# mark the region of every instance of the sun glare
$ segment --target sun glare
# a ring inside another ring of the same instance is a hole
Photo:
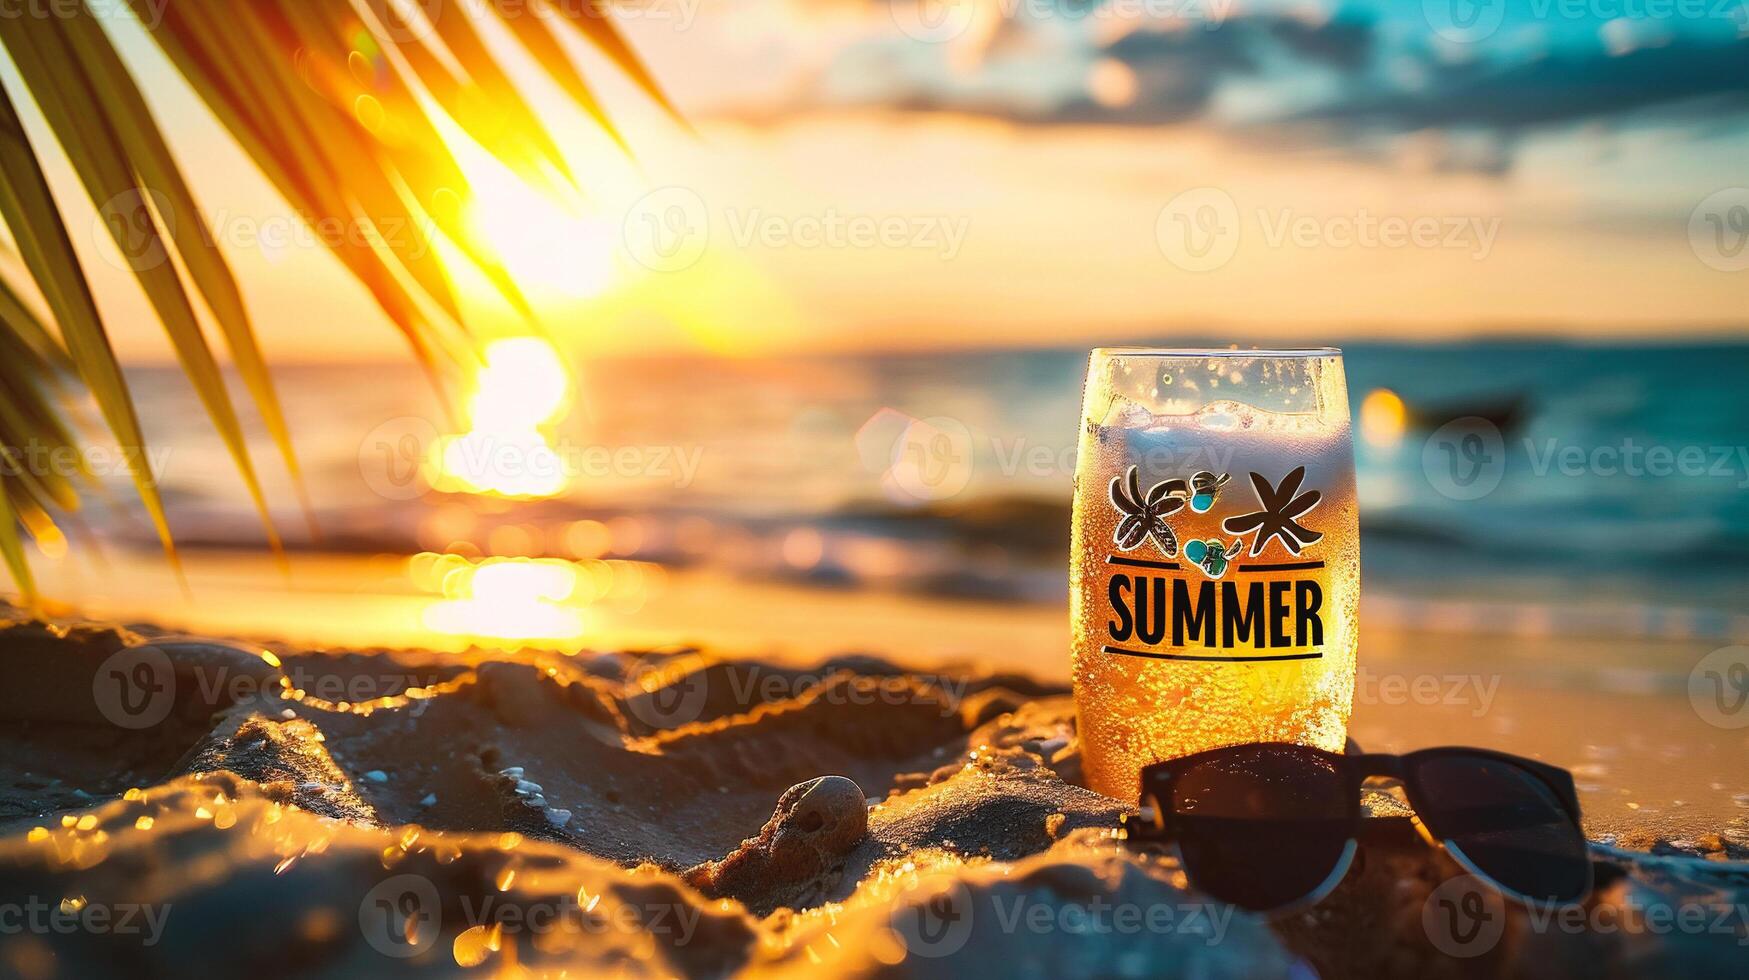
[[[538,338],[512,338],[491,342],[484,352],[483,363],[474,378],[467,404],[469,432],[439,438],[424,459],[427,483],[438,491],[489,494],[517,498],[541,498],[559,495],[567,486],[566,469],[550,441],[553,426],[564,417],[570,406],[572,381],[553,346]]]
[[[460,214],[473,238],[498,257],[518,284],[531,293],[546,291],[560,298],[581,299],[597,297],[614,284],[617,233],[614,224],[594,211],[581,192],[570,186],[562,176],[543,164],[544,186],[536,187],[486,150],[445,117],[439,117],[439,129],[467,181]],[[591,179],[592,192],[598,191],[598,180]]]
[[[519,283],[531,285],[567,298],[580,299],[598,296],[614,284],[616,228],[602,217],[586,213],[579,203],[563,202],[535,190],[499,165],[476,169],[471,175],[471,194],[465,217],[478,236],[502,261]]]

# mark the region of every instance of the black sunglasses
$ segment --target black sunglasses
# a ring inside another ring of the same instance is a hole
[[[1175,844],[1192,885],[1215,898],[1254,911],[1274,911],[1318,902],[1342,880],[1356,851],[1362,813],[1361,786],[1369,776],[1399,779],[1415,814],[1415,824],[1429,844],[1444,847],[1458,863],[1518,901],[1566,905],[1588,895],[1594,878],[1572,775],[1555,766],[1499,752],[1470,748],[1432,748],[1405,754],[1339,754],[1287,743],[1256,743],[1216,749],[1150,765],[1141,774],[1142,815],[1125,822],[1131,839]]]

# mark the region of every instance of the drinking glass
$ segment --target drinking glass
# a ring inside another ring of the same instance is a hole
[[[1292,742],[1340,753],[1345,744],[1356,670],[1359,537],[1350,419],[1342,357],[1337,349],[1274,350],[1101,348],[1091,352],[1086,380],[1073,512],[1070,590],[1074,688],[1087,784],[1106,795],[1135,801],[1143,765],[1221,746],[1262,741]]]

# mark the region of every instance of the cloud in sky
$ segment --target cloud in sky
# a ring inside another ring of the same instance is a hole
[[[1356,98],[1313,114],[1323,118],[1409,130],[1431,127],[1475,126],[1507,131],[1619,116],[1652,108],[1666,110],[1666,120],[1703,121],[1749,114],[1749,39],[1721,44],[1679,40],[1617,54],[1602,50],[1574,54],[1556,53],[1501,67],[1471,64],[1441,67],[1427,87],[1418,91],[1390,91]]]
[[[1749,137],[1744,37],[1731,19],[1670,23],[1524,15],[1638,0],[1518,0],[1487,37],[1455,43],[1428,24],[1422,0],[1318,9],[1318,0],[1115,0],[1061,9],[1080,0],[980,0],[963,33],[931,42],[893,11],[921,0],[645,0],[650,10],[624,21],[628,35],[703,135],[680,134],[604,72],[603,92],[639,152],[635,168],[605,146],[585,119],[547,92],[541,110],[589,177],[592,204],[586,248],[558,249],[531,274],[574,278],[577,268],[612,285],[599,297],[536,290],[544,318],[589,349],[859,347],[1123,341],[1178,328],[1224,331],[1247,341],[1543,329],[1586,334],[1740,329],[1743,280],[1697,258],[1694,231],[1702,203],[1743,184]],[[368,298],[323,250],[230,248],[269,350],[305,356],[399,356],[400,342]],[[141,34],[123,40],[156,74],[149,94],[185,159],[203,163],[202,202],[213,213],[267,221],[296,220]],[[641,194],[678,186],[705,203],[709,251],[681,273],[644,272],[620,241]],[[1232,260],[1216,271],[1186,272],[1166,255],[1161,222],[1178,195],[1214,186],[1233,201],[1239,235]],[[741,236],[772,223],[782,230],[839,218],[964,228],[963,248],[835,248]],[[127,356],[170,356],[127,270],[93,254],[86,262]],[[1462,248],[1347,245],[1344,230],[1385,219],[1489,229],[1487,257]],[[522,323],[479,283],[461,284],[475,327],[518,329]],[[1222,20],[1146,16],[1148,9],[1215,10]],[[70,172],[54,173],[63,200],[83,200]]]
[[[1457,37],[1427,12],[1442,0],[1323,5],[1313,0],[707,0],[694,35],[646,33],[647,49],[713,138],[710,151],[662,176],[745,211],[950,216],[968,219],[966,247],[949,263],[915,253],[770,250],[751,256],[788,300],[786,344],[876,337],[880,343],[1059,341],[1173,324],[1226,324],[1248,337],[1544,329],[1591,333],[1724,328],[1741,320],[1741,283],[1697,260],[1690,236],[1698,203],[1744,181],[1739,161],[1749,146],[1745,33],[1718,0],[1705,0],[1712,19],[1619,22],[1594,13],[1632,0],[1474,0],[1509,6],[1479,34]],[[1304,247],[1277,234],[1285,222],[1328,228],[1381,216],[1477,222],[1500,232],[1486,259],[1439,248]],[[1163,258],[1158,219],[1179,195],[1213,187],[1232,201],[1240,234],[1234,257],[1217,271],[1189,275]],[[738,303],[737,336],[771,335],[775,317]]]
[[[1632,125],[1655,113],[1657,126],[1706,133],[1718,126],[1749,130],[1749,0],[1632,7],[1610,0],[1483,1],[1481,30],[1465,36],[1442,17],[1436,0],[1320,8],[1315,4],[1239,4],[1239,0],[861,0],[832,8],[861,11],[863,31],[835,33],[830,57],[813,56],[807,81],[791,86],[782,105],[720,105],[725,113],[769,120],[798,112],[854,108],[956,112],[1030,126],[1074,125],[1149,126],[1195,122],[1250,138],[1345,145],[1434,128],[1493,135],[1502,145],[1539,130],[1592,122]],[[1610,17],[1617,9],[1669,10],[1669,16]]]

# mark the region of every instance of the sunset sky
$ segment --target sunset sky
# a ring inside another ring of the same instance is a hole
[[[699,131],[685,135],[607,71],[592,71],[639,157],[630,165],[532,72],[526,88],[584,178],[589,201],[553,202],[515,183],[475,146],[458,151],[478,182],[477,224],[530,288],[549,328],[583,353],[665,350],[761,351],[1092,343],[1178,335],[1252,342],[1533,332],[1598,337],[1740,332],[1749,321],[1749,259],[1741,258],[1749,207],[1749,7],[1731,2],[1632,4],[1611,0],[1434,0],[1365,5],[1194,0],[925,0],[653,0],[624,14],[626,30]],[[148,95],[237,270],[269,354],[286,360],[400,357],[401,339],[330,256],[315,246],[134,23],[108,24],[151,86]],[[162,333],[69,172],[57,166],[56,186],[123,354],[141,362],[170,356]],[[517,319],[464,277],[482,331],[517,331]],[[47,130],[26,110],[40,148]]]

